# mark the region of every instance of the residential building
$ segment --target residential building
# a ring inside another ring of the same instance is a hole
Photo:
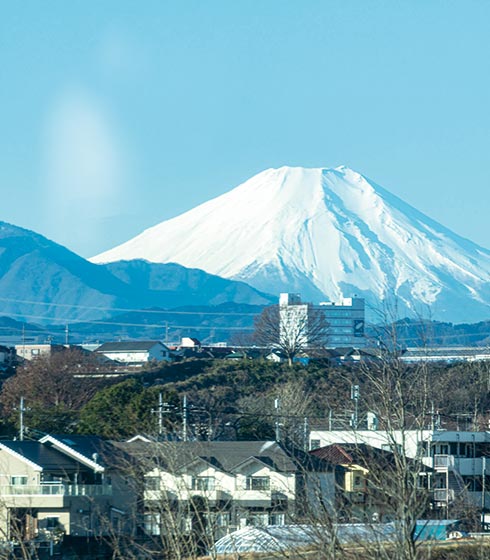
[[[181,339],[180,348],[188,348],[196,350],[200,349],[202,345],[200,341],[196,338],[190,337],[182,337]]]
[[[410,363],[444,362],[446,363],[463,362],[486,361],[490,360],[490,347],[467,347],[459,346],[447,347],[439,346],[437,347],[409,347],[404,350],[399,359],[403,362]]]
[[[280,336],[300,339],[302,345],[308,345],[308,324],[313,316],[322,314],[328,326],[327,347],[333,348],[338,347],[346,347],[361,348],[366,346],[366,342],[364,330],[365,320],[365,300],[361,298],[344,298],[338,302],[322,302],[317,305],[303,303],[299,294],[281,293],[279,298]]]
[[[111,531],[131,532],[133,528],[128,526],[128,512],[132,507],[130,494],[122,477],[114,467],[116,456],[120,456],[120,451],[96,437],[86,436],[53,437],[45,436],[39,441],[1,441],[0,446],[0,540],[14,541],[40,539],[52,540],[56,536],[67,535],[86,538],[94,537],[109,533],[108,519],[112,524]]]
[[[394,446],[403,451],[407,457],[420,460],[434,471],[431,477],[431,487],[434,491],[433,501],[436,507],[448,509],[454,502],[463,500],[467,503],[490,512],[490,432],[457,431],[425,429],[421,430],[394,430],[390,432],[375,429],[371,430],[318,430],[310,432],[310,449],[336,444],[360,445],[365,444],[384,450],[393,450]]]
[[[171,362],[171,354],[169,349],[166,345],[159,341],[124,341],[122,342],[107,342],[98,347],[95,351],[96,354],[103,355],[115,362],[123,364],[134,365],[142,365],[146,363],[154,361],[159,362],[164,361]]]
[[[145,491],[144,495],[145,513],[145,531],[154,535],[164,531],[163,525],[166,510],[179,511],[182,516],[179,522],[183,532],[192,526],[192,522],[189,504],[200,503],[216,539],[232,530],[250,525],[282,525],[293,519],[299,519],[312,509],[334,508],[337,467],[315,457],[272,441],[152,442],[134,440],[121,445],[123,450],[136,457],[144,471]],[[161,509],[167,503],[165,511]]]
[[[350,444],[343,443],[331,445],[312,450],[310,453],[333,464],[342,466],[345,470],[339,486],[342,493],[343,500],[338,500],[337,512],[339,521],[356,522],[390,522],[394,519],[392,503],[392,496],[397,493],[396,479],[399,475],[399,466],[392,451],[377,448],[364,443]],[[433,473],[432,469],[414,460],[408,460],[407,465],[419,477],[418,484],[422,495],[428,488],[428,483]]]
[[[49,357],[52,353],[62,351],[66,349],[65,345],[46,343],[40,344],[20,344],[15,346],[15,350],[18,357],[26,360],[30,360],[34,359],[38,357]]]

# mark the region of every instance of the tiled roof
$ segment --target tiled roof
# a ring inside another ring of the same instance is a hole
[[[118,444],[122,449],[136,457],[141,461],[152,461],[170,471],[177,471],[192,463],[195,459],[200,458],[212,464],[219,465],[220,469],[230,472],[239,469],[240,465],[251,459],[260,461],[271,466],[281,472],[296,472],[303,459],[312,466],[311,457],[303,453],[299,456],[286,451],[279,443],[272,441],[208,441],[190,442],[150,442],[134,441],[136,442]],[[320,465],[315,463],[315,468]]]

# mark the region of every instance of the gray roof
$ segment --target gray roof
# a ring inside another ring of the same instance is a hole
[[[56,450],[36,441],[2,441],[1,444],[7,447],[15,453],[22,456],[29,461],[41,467],[43,471],[67,473],[80,471],[79,470],[87,469],[77,461]]]
[[[221,470],[229,472],[238,470],[242,464],[249,460],[258,460],[281,472],[297,472],[300,462],[299,456],[290,453],[278,443],[273,441],[217,441],[169,442],[151,442],[135,441],[116,444],[125,451],[135,457],[141,462],[149,461],[149,468],[158,465],[172,472],[180,470],[186,466],[199,459],[206,461]],[[323,463],[326,471],[326,463]]]
[[[112,352],[122,352],[127,351],[131,352],[136,351],[147,351],[156,346],[156,345],[160,345],[164,348],[167,348],[162,342],[158,341],[125,341],[121,342],[108,342],[101,345],[96,351],[97,353]]]
[[[68,447],[77,453],[101,466],[106,467],[114,466],[121,458],[121,451],[109,442],[98,436],[90,435],[70,435],[51,434],[49,437],[53,438],[62,444]]]

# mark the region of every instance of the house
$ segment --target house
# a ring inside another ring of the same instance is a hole
[[[399,476],[399,466],[395,457],[392,452],[361,443],[355,444],[347,444],[334,444],[309,451],[314,455],[336,465],[341,465],[345,469],[339,487],[343,495],[343,500],[338,500],[338,506],[339,520],[351,522],[389,522],[393,520],[393,510],[390,498],[396,490],[392,488],[393,478]],[[426,489],[431,476],[434,472],[431,468],[413,460],[408,460],[406,464],[409,470],[413,467],[413,472],[419,476],[418,484],[422,491]]]
[[[447,512],[452,505],[459,502],[490,512],[490,432],[456,431],[437,429],[411,430],[394,430],[389,432],[377,429],[363,430],[349,430],[315,430],[310,433],[310,450],[334,444],[348,444],[357,446],[364,444],[383,450],[392,450],[396,448],[403,451],[407,457],[419,460],[434,471],[431,477],[431,487],[434,492],[433,499],[434,507]],[[490,524],[490,515],[486,515]]]
[[[169,349],[166,345],[159,341],[126,341],[122,342],[108,342],[101,345],[95,351],[96,354],[103,355],[111,360],[122,364],[141,365],[154,361],[159,362],[164,361],[168,362],[171,361],[171,354]]]
[[[198,350],[202,347],[201,343],[197,338],[189,337],[182,337],[181,340],[180,348],[187,348],[191,349]]]
[[[215,539],[232,530],[250,525],[283,525],[292,519],[299,520],[313,509],[334,507],[336,482],[338,468],[320,459],[273,441],[148,442],[137,439],[120,445],[124,451],[135,456],[145,474],[144,510],[145,530],[148,534],[157,535],[168,530],[165,525],[170,513],[180,513],[178,525],[184,533],[193,527],[193,512],[196,508],[205,513],[207,523]]]
[[[437,347],[409,347],[405,349],[400,357],[401,362],[412,363],[444,362],[447,363],[484,361],[490,360],[490,352],[488,347],[471,347],[453,346],[447,347],[439,346]]]
[[[66,349],[65,345],[58,344],[45,343],[41,344],[25,344],[15,345],[16,356],[26,360],[30,360],[34,359],[38,357],[49,357],[52,353],[62,351]]]
[[[127,522],[131,517],[127,514],[131,507],[131,497],[123,478],[109,463],[115,464],[115,458],[122,452],[99,438],[90,436],[46,436],[38,441],[1,441],[0,446],[0,540],[15,541],[39,539],[53,540],[55,535],[87,538],[100,536],[108,532],[108,520],[121,532],[132,531]]]

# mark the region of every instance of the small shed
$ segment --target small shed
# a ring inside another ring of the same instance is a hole
[[[429,520],[418,520],[416,524],[415,534],[414,536],[416,540],[446,540],[450,532],[459,531],[461,520],[452,519],[448,520],[431,519]]]

